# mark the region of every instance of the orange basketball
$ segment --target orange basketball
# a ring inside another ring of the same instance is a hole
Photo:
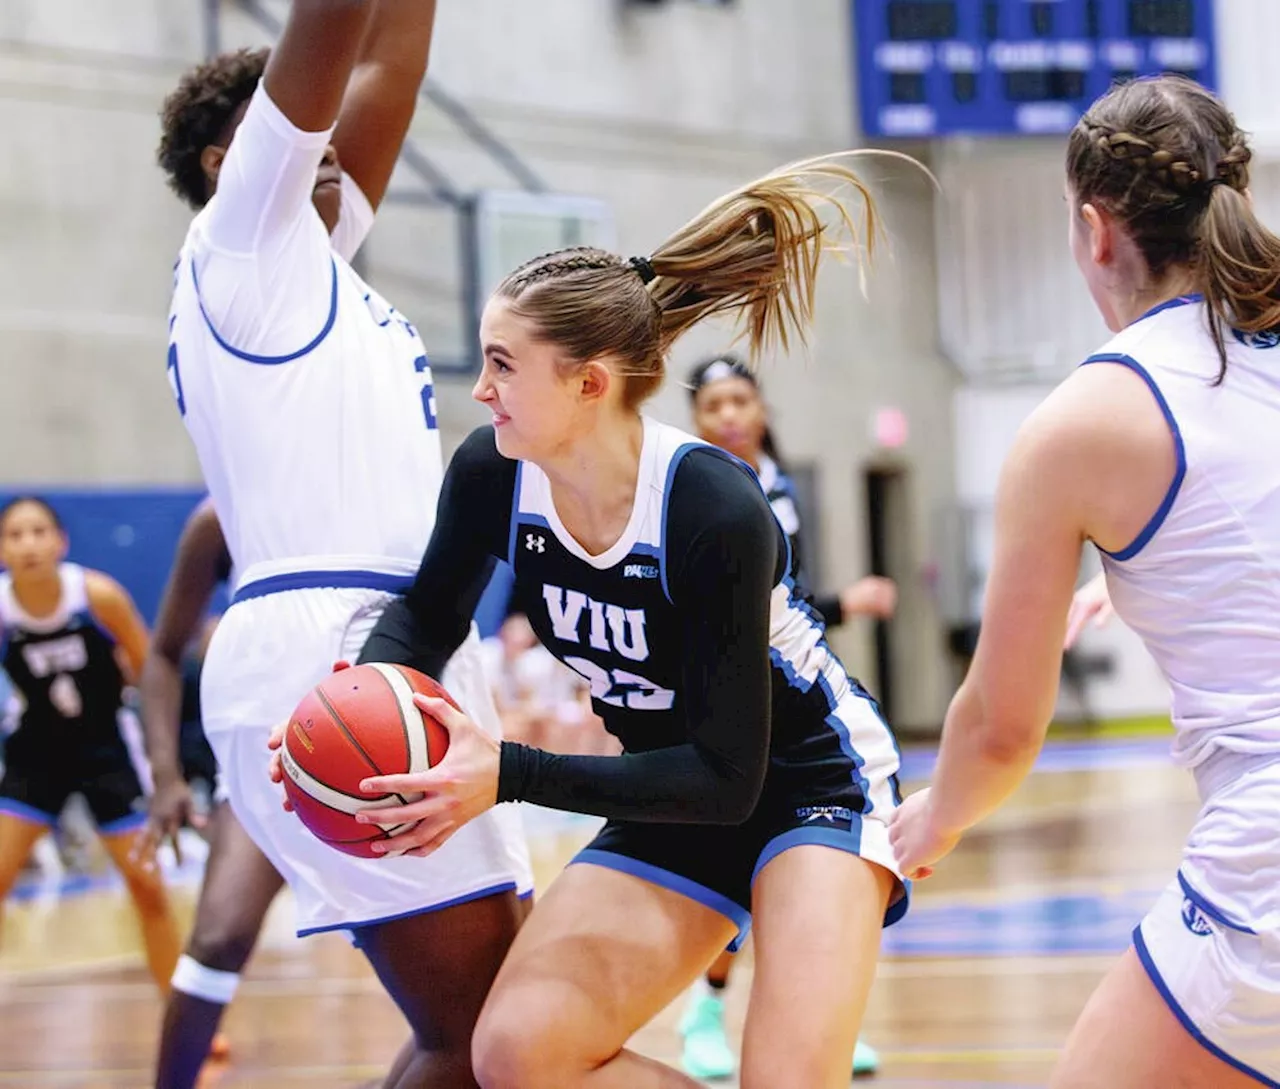
[[[353,815],[362,808],[407,804],[420,799],[421,794],[366,795],[359,790],[359,782],[370,776],[424,771],[440,762],[448,748],[448,732],[433,718],[422,713],[411,701],[415,693],[453,700],[436,681],[405,666],[371,663],[340,670],[327,677],[301,700],[289,720],[281,753],[285,789],[295,813],[315,836],[341,852],[363,857],[387,857],[371,852],[371,843],[408,830],[412,825],[357,824]]]

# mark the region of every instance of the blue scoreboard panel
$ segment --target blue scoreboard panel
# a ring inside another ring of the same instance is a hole
[[[851,0],[863,129],[868,136],[923,137],[952,134],[1051,134],[1068,132],[1089,104],[1115,81],[1167,71],[1184,73],[1211,87],[1215,86],[1213,0]]]

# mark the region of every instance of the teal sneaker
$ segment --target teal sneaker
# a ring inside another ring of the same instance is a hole
[[[869,1045],[858,1039],[853,1058],[852,1072],[854,1077],[865,1077],[874,1075],[878,1072],[880,1060],[877,1052]]]
[[[691,999],[680,1026],[684,1041],[681,1060],[682,1068],[689,1076],[700,1079],[718,1079],[731,1077],[736,1071],[736,1058],[728,1043],[724,1027],[724,1000],[714,995],[700,994]]]

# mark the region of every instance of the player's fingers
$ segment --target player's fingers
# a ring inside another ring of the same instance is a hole
[[[277,724],[273,729],[270,734],[267,745],[268,749],[273,750],[277,750],[282,746],[286,730],[288,725],[288,721]]]
[[[418,821],[429,821],[450,813],[457,805],[452,798],[437,797],[422,798],[404,805],[370,807],[357,811],[356,817],[357,823],[368,824],[394,825]]]
[[[277,783],[283,782],[283,771],[282,760],[278,751],[270,757],[268,765],[268,774],[271,781]]]
[[[183,857],[180,838],[178,834],[179,829],[177,825],[166,831],[166,837],[171,844],[174,853],[175,861],[178,866],[182,866],[183,862]]]
[[[1087,608],[1076,606],[1074,603],[1069,611],[1067,629],[1064,641],[1064,649],[1069,649],[1074,646],[1087,623],[1091,614]]]
[[[449,731],[464,727],[469,723],[467,716],[446,700],[441,698],[415,694],[413,700],[417,707],[434,718]]]
[[[414,828],[404,833],[373,844],[372,849],[375,853],[391,855],[396,854],[407,854],[417,857],[423,857],[434,852],[453,834],[457,827],[452,821],[440,822],[428,822],[421,823]]]
[[[366,778],[360,782],[359,788],[362,793],[378,796],[389,794],[418,794],[438,791],[440,784],[431,770],[425,772],[393,774]]]

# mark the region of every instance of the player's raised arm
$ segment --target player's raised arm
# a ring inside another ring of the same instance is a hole
[[[435,19],[437,0],[376,0],[341,107],[333,142],[344,170],[355,181],[375,211],[383,199],[415,110],[419,88],[425,75]]]
[[[294,126],[309,133],[329,130],[337,120],[369,17],[374,5],[373,0],[293,0],[281,37],[272,50],[264,75],[265,88],[272,101]]]

